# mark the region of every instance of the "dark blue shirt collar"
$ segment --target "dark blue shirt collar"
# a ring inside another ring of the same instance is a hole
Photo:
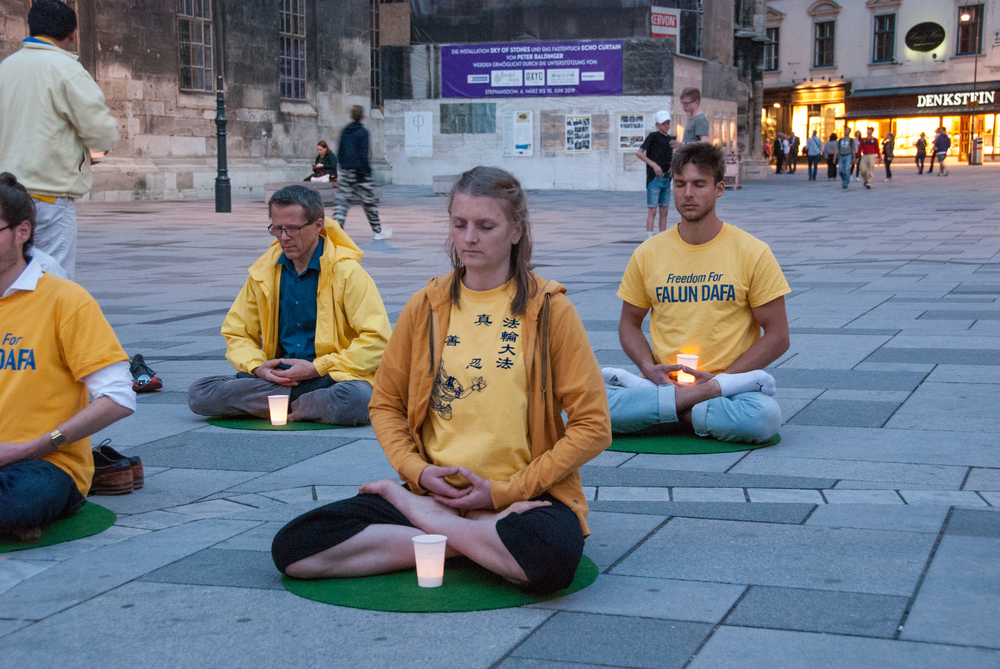
[[[324,239],[320,235],[317,246],[304,273],[310,270],[314,270],[318,272],[321,270],[320,259],[322,255],[324,247]],[[284,253],[282,253],[276,263],[284,266],[284,268],[291,272],[293,276],[298,276],[292,261],[288,259]]]

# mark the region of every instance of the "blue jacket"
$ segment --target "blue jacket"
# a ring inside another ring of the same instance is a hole
[[[338,161],[341,168],[347,170],[359,170],[365,172],[370,172],[369,155],[369,133],[360,122],[352,122],[343,129],[339,142]]]

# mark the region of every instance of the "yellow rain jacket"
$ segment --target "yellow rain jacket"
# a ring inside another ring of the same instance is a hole
[[[320,376],[330,375],[334,381],[364,380],[372,384],[391,331],[390,324],[376,284],[359,263],[363,253],[334,220],[327,217],[323,233],[324,247],[320,262],[315,341],[316,356],[314,364]],[[243,289],[234,302],[220,330],[227,343],[227,358],[238,371],[249,373],[265,362],[277,356],[278,338],[279,287],[282,268],[277,262],[283,252],[276,239],[270,247],[249,269],[249,276]]]

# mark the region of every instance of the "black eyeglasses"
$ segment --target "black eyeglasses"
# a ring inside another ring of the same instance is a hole
[[[303,228],[308,226],[312,223],[306,223],[299,226],[292,226],[276,227],[272,224],[267,227],[268,232],[275,237],[280,239],[282,233],[286,234],[290,237],[297,237]]]
[[[7,229],[12,229],[17,226],[11,225],[7,225],[7,226],[0,228],[0,232]]]

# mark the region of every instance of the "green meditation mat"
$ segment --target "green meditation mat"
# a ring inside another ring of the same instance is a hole
[[[283,583],[288,591],[303,598],[334,605],[376,611],[417,613],[428,612],[462,612],[510,608],[555,599],[581,590],[595,581],[599,573],[598,567],[584,555],[569,587],[546,595],[534,595],[526,593],[501,577],[464,558],[451,558],[446,561],[443,585],[435,588],[422,588],[418,586],[415,570],[366,577],[317,580],[300,580],[284,576]]]
[[[678,455],[726,453],[752,450],[777,444],[781,441],[780,435],[776,435],[764,443],[754,444],[723,442],[710,437],[701,437],[691,432],[652,432],[648,430],[640,432],[627,434],[614,434],[612,443],[606,450],[610,451],[643,454],[667,454]]]
[[[236,418],[217,416],[211,416],[206,420],[209,424],[225,428],[245,430],[280,431],[321,430],[342,429],[350,426],[333,425],[311,422],[289,422],[284,425],[278,426],[272,425],[270,420],[252,417]]]
[[[0,540],[0,553],[4,553],[46,546],[74,540],[98,534],[112,526],[116,519],[116,514],[110,510],[106,508],[88,501],[75,515],[55,522],[43,529],[41,538],[35,541],[22,543]]]

